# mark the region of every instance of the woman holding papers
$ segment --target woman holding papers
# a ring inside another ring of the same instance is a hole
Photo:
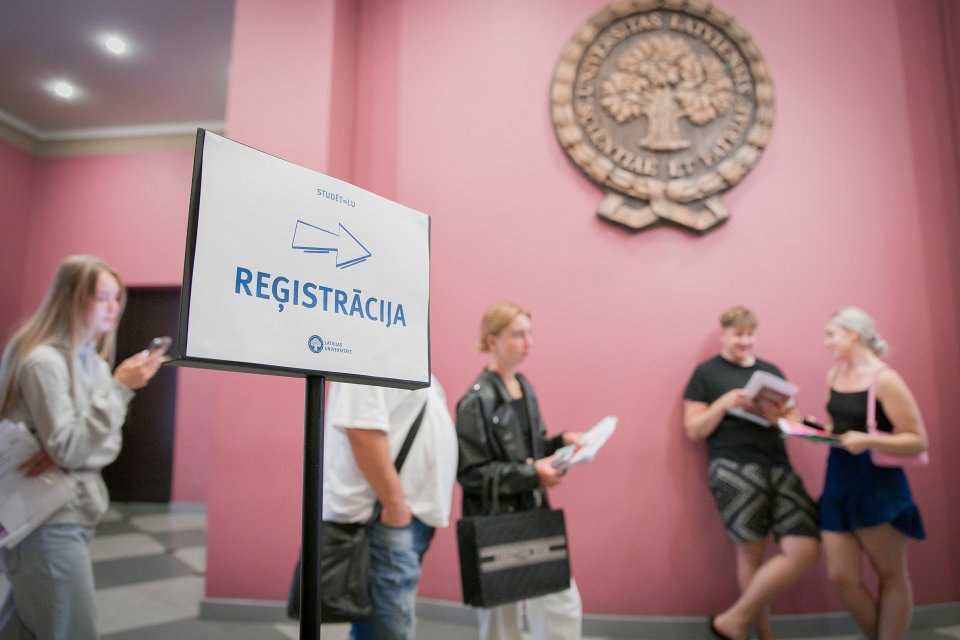
[[[565,445],[580,444],[582,433],[567,432],[553,437],[547,437],[534,389],[517,370],[528,354],[532,344],[532,326],[530,312],[509,302],[490,305],[482,317],[479,350],[489,355],[489,362],[470,390],[458,403],[456,423],[459,441],[459,460],[458,479],[463,488],[463,516],[484,514],[483,489],[494,475],[499,479],[499,502],[503,511],[529,510],[548,506],[546,489],[558,486],[564,478],[564,472],[554,467],[555,452]],[[570,589],[527,600],[527,614],[534,640],[557,639],[580,639],[582,608],[576,584],[571,580]],[[522,640],[522,603],[518,602],[478,611],[481,640]]]
[[[0,611],[0,637],[81,640],[98,638],[95,627],[94,588],[88,545],[98,521],[108,506],[108,495],[99,470],[117,458],[121,445],[121,428],[134,390],[142,387],[153,377],[163,360],[162,352],[143,352],[126,359],[111,373],[109,362],[115,354],[116,325],[125,303],[125,290],[116,272],[100,259],[88,256],[71,256],[61,264],[39,309],[9,341],[0,360],[0,418],[22,423],[37,437],[42,449],[20,467],[23,472],[33,476],[54,465],[66,471],[76,484],[76,496],[13,548],[0,550],[0,559],[10,582],[10,589]]]
[[[774,375],[782,380],[783,375],[777,367],[755,357],[753,351],[757,321],[755,315],[745,307],[733,307],[721,315],[721,350],[719,355],[699,365],[692,376],[684,393],[684,426],[690,440],[706,440],[709,459],[708,476],[711,490],[729,537],[736,544],[736,566],[741,595],[731,607],[710,620],[710,630],[714,636],[723,639],[746,640],[750,623],[755,625],[760,639],[773,638],[766,610],[772,599],[795,582],[817,561],[819,545],[816,507],[791,465],[778,428],[769,425],[792,410],[786,399],[757,401],[745,389],[753,376]],[[779,553],[766,558],[767,539],[772,531],[779,544]]]
[[[871,450],[887,454],[910,455],[926,451],[927,440],[920,411],[903,379],[880,359],[887,345],[877,333],[872,319],[859,308],[847,307],[834,314],[827,323],[825,344],[839,363],[828,372],[828,428],[841,439],[830,453],[820,511],[828,573],[843,602],[868,639],[904,638],[912,617],[913,600],[907,567],[907,537],[924,539],[922,521],[902,468],[877,466],[871,458]],[[877,574],[878,592],[875,597],[862,582],[861,567],[864,553]],[[875,421],[878,433],[867,433],[869,388],[875,388]]]

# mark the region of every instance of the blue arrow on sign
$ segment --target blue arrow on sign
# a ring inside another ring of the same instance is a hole
[[[340,233],[335,233],[308,223],[302,220],[297,220],[291,249],[300,250],[306,253],[337,253],[336,264],[337,268],[346,268],[362,262],[371,257],[370,251],[350,232],[343,225],[339,224]]]

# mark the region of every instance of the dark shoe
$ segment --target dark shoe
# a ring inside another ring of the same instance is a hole
[[[734,640],[734,639],[726,635],[716,628],[714,621],[715,616],[710,616],[708,620],[709,626],[710,631],[713,637],[719,640]]]

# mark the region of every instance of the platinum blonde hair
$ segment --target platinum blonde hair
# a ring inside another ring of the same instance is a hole
[[[888,344],[880,335],[876,329],[874,320],[863,310],[854,306],[848,306],[837,311],[830,318],[830,322],[835,325],[858,334],[861,343],[878,356],[884,355],[888,349]]]

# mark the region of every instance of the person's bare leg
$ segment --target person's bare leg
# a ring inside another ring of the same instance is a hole
[[[757,570],[737,601],[729,608],[714,619],[715,628],[734,640],[747,640],[749,623],[756,619],[776,596],[794,583],[816,562],[819,551],[819,544],[815,538],[798,536],[785,536],[780,543],[780,552],[766,560]]]
[[[745,591],[755,574],[763,563],[767,544],[766,540],[740,544],[736,548],[736,562],[738,582],[741,594]],[[768,608],[765,607],[752,622],[758,632],[760,640],[772,640],[772,635],[768,614]]]
[[[857,536],[852,533],[825,531],[821,533],[826,560],[828,577],[835,587],[842,602],[868,639],[876,639],[878,603],[862,581],[862,557],[863,549]]]
[[[855,531],[878,577],[876,636],[877,640],[898,640],[905,637],[909,628],[913,610],[913,595],[907,568],[907,538],[890,524]]]

